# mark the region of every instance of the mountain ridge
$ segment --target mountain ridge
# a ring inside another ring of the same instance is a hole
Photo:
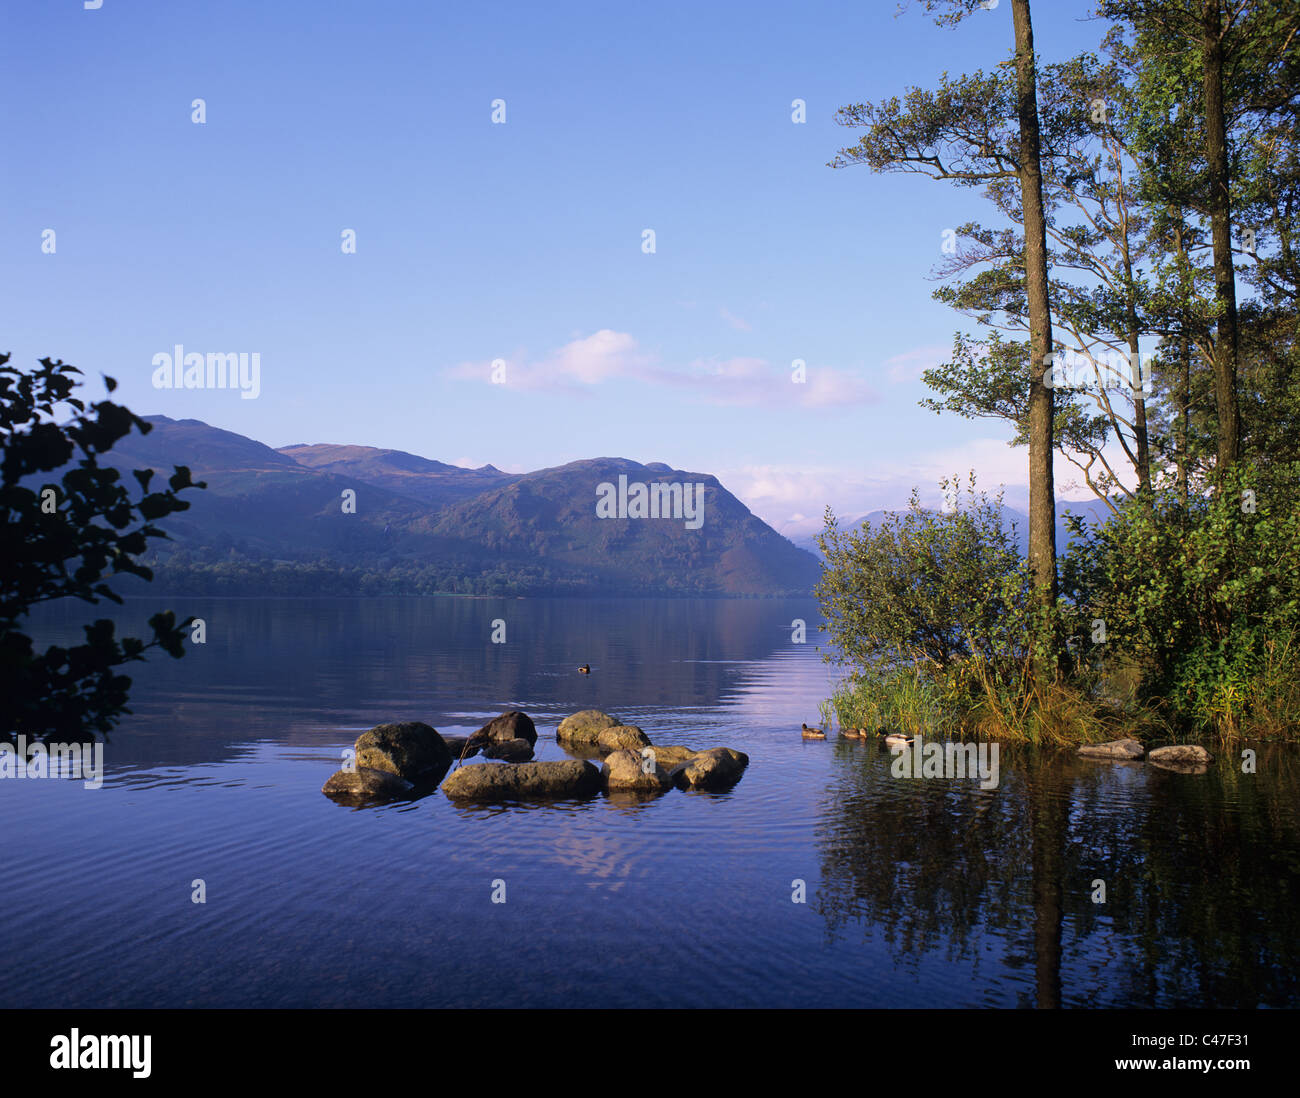
[[[587,458],[522,474],[504,473],[490,464],[471,470],[399,450],[329,443],[303,443],[277,449],[199,420],[148,416],[151,432],[122,440],[104,459],[122,471],[146,467],[169,473],[172,465],[186,465],[209,489],[187,494],[192,508],[170,517],[166,525],[174,540],[154,548],[150,562],[162,587],[199,588],[195,593],[393,593],[713,595],[750,597],[808,595],[821,572],[817,560],[756,517],[711,474],[674,469],[663,462],[641,463],[623,458]],[[704,511],[698,530],[675,518],[598,517],[599,486],[622,475],[639,482],[697,484]],[[310,573],[329,590],[298,591]]]

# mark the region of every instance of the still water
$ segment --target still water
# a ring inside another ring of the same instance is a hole
[[[1068,752],[1002,754],[998,788],[981,790],[977,779],[896,778],[876,743],[801,740],[835,677],[816,648],[817,605],[806,601],[389,599],[353,600],[202,600],[165,603],[205,619],[208,639],[177,662],[160,655],[134,670],[133,709],[107,745],[102,789],[67,780],[0,781],[0,893],[9,947],[0,953],[0,1007],[640,1007],[1299,1006],[1300,751],[1259,744],[1256,774],[1222,758],[1204,776],[1077,760]],[[553,738],[560,717],[593,706],[641,727],[655,743],[738,747],[752,760],[742,781],[726,794],[671,792],[656,800],[459,807],[440,793],[379,807],[345,808],[318,792],[358,733],[382,721],[424,720],[445,733],[466,734],[500,711],[522,708],[538,723],[538,759],[567,758]],[[44,613],[42,641],[76,640],[86,606]],[[124,630],[142,636],[156,602],[136,599],[110,611]],[[808,644],[791,643],[794,619],[808,621]],[[491,644],[494,619],[506,621],[506,644]],[[190,900],[201,878],[207,903]]]

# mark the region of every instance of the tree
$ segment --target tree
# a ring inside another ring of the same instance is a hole
[[[33,605],[73,597],[96,605],[101,599],[123,602],[107,581],[122,573],[151,580],[153,572],[138,561],[152,539],[168,536],[152,522],[190,506],[176,494],[195,485],[188,468],[177,466],[164,491],[149,491],[153,470],[134,471],[140,494],[133,500],[117,469],[100,465],[98,458],[136,427],[143,435],[153,428],[124,407],[107,400],[89,405],[72,395],[80,370],[59,360],[41,359],[39,371],[23,372],[8,365],[10,354],[0,355],[0,555],[5,562],[0,587],[0,735],[49,740],[57,736],[75,740],[95,731],[106,735],[125,712],[131,678],[115,671],[156,646],[176,658],[184,656],[183,638],[190,619],[178,625],[172,611],[151,617],[152,641],[116,637],[113,621],[104,618],[84,627],[87,643],[70,647],[52,646],[40,653],[21,628]],[[53,421],[61,405],[77,413],[63,425]],[[61,480],[42,480],[44,474],[61,471]],[[110,394],[117,383],[105,377]]]
[[[1081,470],[1090,488],[1114,510],[1116,493],[1130,494],[1105,452],[1108,441],[1117,440],[1136,475],[1139,491],[1149,492],[1151,481],[1147,403],[1135,373],[1148,291],[1138,269],[1145,220],[1137,209],[1131,179],[1134,171],[1123,133],[1128,90],[1117,65],[1101,65],[1092,54],[1083,54],[1068,62],[1043,68],[1046,92],[1040,104],[1044,137],[1041,155],[1049,252],[1051,317],[1058,350],[1071,350],[1091,367],[1082,387],[1068,382],[1054,394],[1053,442],[1058,452]],[[942,286],[933,296],[988,326],[1008,332],[1029,333],[1024,236],[1012,229],[992,230],[971,222],[956,230],[957,245],[938,273],[945,280],[979,270],[960,284]],[[942,396],[922,404],[968,416],[1008,418],[1016,427],[1015,446],[1028,443],[1030,366],[1020,344],[1004,344],[996,337],[977,348],[960,339],[951,362],[926,373],[925,382]],[[1013,225],[1023,222],[1019,188],[1004,181],[988,185],[987,196]]]
[[[1242,430],[1239,389],[1242,337],[1234,266],[1233,213],[1240,194],[1242,148],[1271,120],[1295,107],[1297,13],[1293,4],[1259,0],[1102,0],[1098,10],[1106,17],[1122,20],[1133,30],[1133,50],[1153,77],[1144,90],[1152,117],[1164,122],[1175,105],[1184,114],[1183,134],[1193,134],[1199,146],[1199,175],[1190,197],[1210,228],[1216,326],[1211,359],[1217,420],[1216,477],[1240,457]]]
[[[1049,361],[1053,349],[1037,91],[1037,71],[1029,0],[1011,0],[1015,48],[1015,82],[1010,94],[997,75],[977,74],[952,81],[945,76],[937,93],[912,87],[902,103],[895,97],[875,106],[865,103],[841,109],[836,121],[868,130],[858,145],[841,150],[832,167],[865,162],[875,170],[917,172],[963,185],[996,185],[999,181],[1014,180],[1019,186],[1024,236],[1024,280],[1029,332],[1028,433],[1030,474],[1029,561],[1037,604],[1047,617],[1054,614],[1057,594],[1053,462],[1053,390],[1042,381],[1042,364]],[[955,23],[984,8],[977,0],[922,0],[926,11],[939,11],[939,24]],[[1054,625],[1042,637],[1045,662],[1054,662],[1059,643]]]

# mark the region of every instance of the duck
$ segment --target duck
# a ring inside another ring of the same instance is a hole
[[[900,733],[887,733],[880,732],[878,734],[883,736],[883,742],[886,747],[891,748],[908,746],[914,742],[915,737],[907,737]]]
[[[806,723],[801,725],[802,731],[802,737],[806,739],[816,739],[821,740],[826,738],[826,733],[822,730],[808,727]]]
[[[841,737],[857,739],[865,737],[866,734],[865,729],[855,728],[849,728],[841,727],[840,733]]]
[[[590,674],[591,670],[589,664],[584,664],[578,668],[579,673],[584,674]]]

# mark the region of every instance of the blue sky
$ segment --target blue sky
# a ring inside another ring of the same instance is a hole
[[[897,18],[895,0],[852,3],[493,4],[104,0],[97,11],[66,1],[4,6],[0,21],[7,54],[0,131],[8,155],[0,207],[0,348],[22,365],[48,354],[120,381],[119,397],[138,413],[197,418],[277,446],[308,441],[396,447],[440,460],[521,470],[610,455],[716,474],[760,516],[791,536],[817,529],[826,503],[849,515],[904,503],[913,484],[935,501],[938,476],[975,467],[988,487],[1004,481],[1010,503],[1022,499],[1027,458],[998,426],[922,411],[920,368],[942,361],[963,318],[929,298],[943,230],[989,213],[977,193],[915,177],[825,166],[856,134],[833,123],[835,109],[1004,61],[1012,44],[1009,3],[941,29],[915,4]],[[262,392],[155,389],[152,357],[177,345],[199,352],[258,352]],[[1034,6],[1037,47],[1050,60],[1095,46],[1102,33],[1086,3],[1059,0]],[[1062,468],[1058,495],[1086,498]],[[807,362],[807,383],[791,382],[793,359]],[[794,99],[806,101],[806,124],[791,122]],[[505,360],[505,385],[489,379],[495,359]],[[495,99],[505,100],[506,123],[491,122]],[[340,248],[345,229],[356,232],[355,255]],[[194,99],[205,100],[206,122],[191,121]],[[55,253],[41,250],[44,230],[55,230]],[[643,252],[643,229],[655,231],[655,253]]]

